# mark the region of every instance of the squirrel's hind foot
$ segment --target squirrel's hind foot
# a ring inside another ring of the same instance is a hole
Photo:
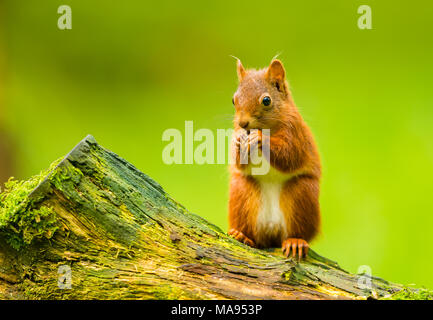
[[[256,247],[256,246],[253,240],[250,239],[241,232],[235,229],[230,229],[228,233],[229,235],[240,242],[241,242],[251,247]]]
[[[308,253],[309,247],[308,243],[305,240],[297,238],[289,238],[285,240],[284,240],[282,244],[282,248],[283,254],[288,258],[291,252],[294,259],[297,255],[299,259],[306,257]]]

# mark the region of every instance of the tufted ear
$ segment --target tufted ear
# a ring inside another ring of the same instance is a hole
[[[271,63],[266,73],[266,76],[268,80],[275,81],[279,82],[280,84],[284,82],[285,80],[285,70],[281,61],[277,59],[276,59],[271,62]]]
[[[239,82],[242,81],[242,80],[246,74],[246,71],[243,66],[240,60],[238,58],[237,61],[237,73],[239,81]]]

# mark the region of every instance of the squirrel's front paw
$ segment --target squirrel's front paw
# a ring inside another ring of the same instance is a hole
[[[246,150],[247,150],[248,146],[248,141],[249,139],[247,131],[243,129],[239,130],[238,130],[235,137],[235,143],[238,153],[241,149]]]
[[[305,240],[297,238],[289,238],[282,242],[282,250],[285,256],[289,256],[291,251],[292,252],[292,256],[294,259],[297,255],[299,259],[300,259],[307,256],[309,248],[308,244]]]
[[[254,241],[245,236],[243,233],[235,229],[230,229],[228,233],[229,235],[240,242],[241,242],[251,247],[255,247],[255,245]]]
[[[262,134],[261,130],[257,129],[253,129],[248,136],[248,151],[251,152],[251,150],[256,150],[254,149],[259,148],[259,151],[262,146]]]
[[[240,168],[244,168],[248,163],[248,152],[249,148],[248,143],[248,134],[246,130],[242,129],[237,131],[235,136],[234,137],[234,145],[235,147],[234,152],[235,162],[239,169]]]

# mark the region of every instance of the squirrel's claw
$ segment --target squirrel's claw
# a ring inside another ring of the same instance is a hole
[[[248,144],[249,150],[249,151],[254,149],[258,147],[259,148],[261,148],[262,144],[262,135],[260,130],[256,130],[251,132],[248,138],[249,140]]]
[[[297,255],[299,259],[306,257],[308,253],[309,247],[308,243],[305,240],[296,238],[288,238],[283,242],[282,247],[283,254],[288,258],[291,252],[294,259]]]
[[[248,143],[248,135],[246,131],[247,130],[241,130],[239,131],[237,136],[236,137],[236,143],[238,146],[245,145]]]
[[[243,233],[235,229],[230,229],[228,233],[229,235],[240,242],[241,242],[251,247],[255,247],[255,245],[254,241],[245,236]]]

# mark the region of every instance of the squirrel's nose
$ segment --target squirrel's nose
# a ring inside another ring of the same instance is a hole
[[[249,121],[240,121],[239,124],[240,127],[244,128],[244,129],[248,127],[249,123]]]

